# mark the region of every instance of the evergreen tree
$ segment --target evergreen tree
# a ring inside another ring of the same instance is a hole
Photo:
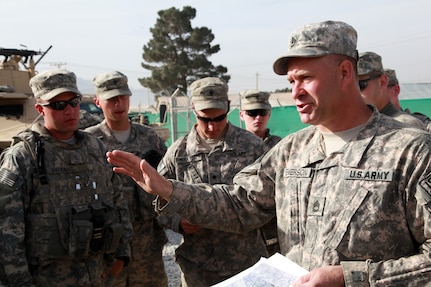
[[[162,10],[158,12],[159,17],[154,27],[150,29],[153,37],[143,48],[143,60],[142,67],[151,71],[151,76],[146,78],[140,78],[139,80],[142,86],[146,87],[154,93],[158,93],[171,95],[179,85],[185,90],[190,83],[198,79],[209,76],[219,77],[228,82],[230,78],[227,74],[227,68],[223,66],[215,66],[207,59],[213,54],[217,53],[220,49],[219,45],[210,45],[214,38],[211,30],[206,27],[200,27],[192,28],[191,21],[196,15],[196,9],[186,5],[182,10],[173,7],[166,10]]]

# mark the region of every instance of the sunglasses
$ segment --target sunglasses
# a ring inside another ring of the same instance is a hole
[[[376,79],[380,77],[382,75],[373,75],[375,76],[370,76],[370,78],[362,80],[359,80],[359,87],[361,91],[365,89],[368,85],[368,81]]]
[[[259,114],[262,117],[267,115],[269,114],[269,110],[261,109],[257,109],[255,110],[246,110],[245,112],[248,116],[253,117],[253,118],[258,116]]]
[[[55,101],[47,103],[39,103],[40,106],[48,106],[52,108],[54,110],[63,110],[69,105],[74,108],[75,107],[81,102],[81,98],[82,97],[78,96],[66,101]]]
[[[224,120],[227,116],[227,113],[226,113],[214,118],[210,118],[202,117],[198,115],[195,113],[196,116],[198,120],[199,120],[205,123],[216,122],[220,122]]]

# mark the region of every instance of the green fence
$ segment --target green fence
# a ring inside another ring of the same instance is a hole
[[[268,124],[272,134],[278,135],[282,137],[306,127],[306,125],[301,122],[295,106],[284,106],[280,107],[274,107],[272,110],[271,117]],[[400,103],[403,108],[407,108],[414,112],[419,112],[431,117],[431,98],[426,99],[419,99],[401,100]],[[177,138],[188,132],[187,121],[187,117],[186,113],[180,113],[177,118],[178,125],[177,126]],[[237,126],[244,128],[244,124],[240,122],[239,109],[234,109],[229,113],[228,118],[231,123]],[[152,122],[157,122],[159,119],[159,115],[148,113],[149,121]],[[167,122],[163,127],[167,128],[171,131],[170,113],[167,117]],[[193,124],[195,119],[191,114],[190,119],[191,126]],[[172,136],[167,143],[168,147],[172,142]]]

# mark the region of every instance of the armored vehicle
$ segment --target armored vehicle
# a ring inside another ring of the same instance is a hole
[[[44,52],[22,49],[12,49],[0,48],[0,55],[3,59],[0,59],[0,152],[5,148],[9,146],[13,137],[19,132],[30,126],[39,117],[34,107],[35,103],[35,99],[29,86],[29,79],[36,74],[35,67],[51,48],[51,46]]]

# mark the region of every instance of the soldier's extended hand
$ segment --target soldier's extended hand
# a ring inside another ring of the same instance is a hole
[[[158,173],[149,163],[142,159],[131,153],[118,150],[106,153],[108,162],[114,166],[113,170],[118,173],[128,175],[141,187],[148,193],[158,195],[168,201],[173,191],[173,186],[171,182],[160,175]]]
[[[341,266],[325,266],[320,268],[315,269],[297,279],[296,281],[291,284],[291,287],[312,287],[319,286],[326,287],[324,286],[333,287],[341,287],[345,286],[343,271]]]

